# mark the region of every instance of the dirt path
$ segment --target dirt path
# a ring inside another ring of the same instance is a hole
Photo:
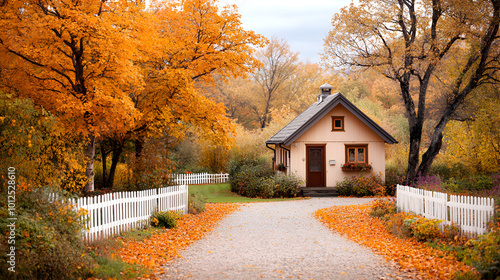
[[[399,279],[398,272],[389,266],[384,259],[371,251],[332,232],[315,219],[312,215],[316,210],[336,205],[348,205],[366,203],[371,199],[338,198],[314,198],[306,200],[245,204],[240,211],[234,213],[227,218],[205,238],[197,242],[183,252],[181,257],[166,266],[167,273],[161,276],[161,279],[278,279],[282,278],[295,279]]]

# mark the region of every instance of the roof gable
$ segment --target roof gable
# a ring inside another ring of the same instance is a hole
[[[392,144],[397,143],[397,140],[393,138],[390,134],[383,129],[349,101],[340,93],[336,93],[324,97],[317,102],[313,104],[268,140],[267,139],[266,144],[283,144],[287,146],[294,142],[298,138],[339,104],[341,104],[377,134],[387,143]]]

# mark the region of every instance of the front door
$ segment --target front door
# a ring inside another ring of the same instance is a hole
[[[325,145],[307,146],[306,159],[306,183],[306,187],[326,187],[325,180],[326,175],[325,170]]]

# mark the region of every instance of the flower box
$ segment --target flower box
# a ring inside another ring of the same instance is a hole
[[[346,172],[353,171],[370,171],[372,170],[372,166],[370,164],[362,163],[345,163],[347,164],[342,165],[342,171],[348,171]]]

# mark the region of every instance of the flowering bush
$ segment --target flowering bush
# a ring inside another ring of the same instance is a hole
[[[445,192],[445,190],[442,186],[442,181],[439,175],[422,175],[419,173],[416,177],[413,185],[418,188],[420,188],[432,191]]]

